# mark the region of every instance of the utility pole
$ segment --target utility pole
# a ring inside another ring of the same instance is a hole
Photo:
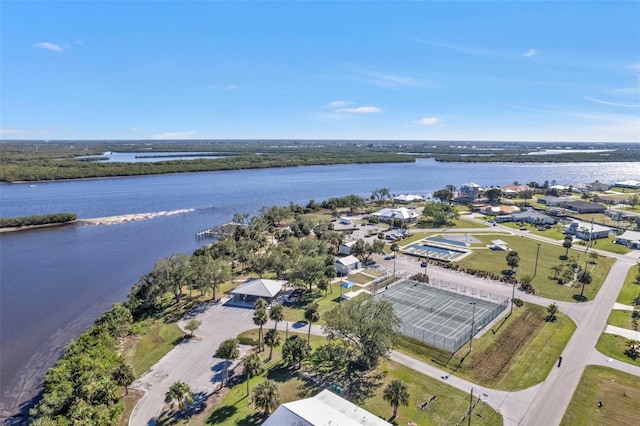
[[[539,252],[540,248],[540,243],[537,244],[536,258],[535,262],[534,273],[533,277],[535,277],[537,273],[538,259]]]
[[[513,309],[515,294],[515,287],[516,281],[515,277],[516,273],[516,269],[514,268],[512,268],[512,278],[513,282],[512,287],[512,293],[511,304],[510,315],[513,311]]]
[[[470,398],[468,416],[468,424],[469,426],[471,425],[471,421],[473,402],[473,388],[471,388]]]
[[[475,313],[476,303],[475,301],[471,302],[468,302],[473,305],[472,315],[471,328],[470,340],[468,341],[470,342],[469,351],[470,353],[472,350],[472,342],[474,334],[475,317]]]

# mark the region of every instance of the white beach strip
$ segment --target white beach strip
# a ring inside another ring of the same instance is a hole
[[[183,209],[168,211],[142,213],[96,218],[79,219],[78,221],[85,225],[109,225],[125,223],[135,221],[151,219],[159,217],[168,216],[185,213],[193,212],[195,209]]]

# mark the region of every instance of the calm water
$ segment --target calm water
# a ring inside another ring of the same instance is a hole
[[[123,300],[132,284],[143,274],[150,270],[156,260],[178,252],[190,253],[200,245],[194,238],[195,232],[228,220],[237,212],[256,213],[261,206],[282,205],[291,202],[304,204],[311,199],[320,201],[330,197],[351,194],[369,195],[375,189],[388,186],[392,193],[412,193],[427,195],[448,184],[459,185],[470,181],[483,185],[505,185],[517,180],[521,182],[555,180],[561,184],[599,180],[605,182],[640,178],[640,163],[564,164],[482,164],[438,163],[432,160],[421,160],[416,163],[328,166],[202,173],[64,182],[38,183],[35,188],[25,184],[0,185],[0,216],[6,217],[67,211],[76,213],[83,218],[190,209],[194,212],[116,225],[88,226],[77,225],[63,228],[4,234],[0,235],[0,408],[12,411],[21,403],[34,395],[46,369],[54,363],[66,343],[84,329],[113,302]]]

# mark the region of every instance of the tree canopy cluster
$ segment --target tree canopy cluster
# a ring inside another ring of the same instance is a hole
[[[74,213],[53,213],[55,214],[23,216],[10,218],[0,218],[0,228],[7,228],[29,226],[69,223],[77,220],[77,215]]]

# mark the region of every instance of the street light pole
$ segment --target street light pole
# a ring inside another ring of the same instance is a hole
[[[535,277],[537,273],[538,259],[539,252],[540,248],[540,243],[537,244],[536,258],[535,263],[534,274],[533,276]]]
[[[472,350],[472,342],[474,334],[475,316],[475,314],[476,302],[475,301],[469,302],[469,303],[473,305],[472,315],[471,328],[470,340],[468,341],[470,342],[469,351],[470,353]]]

